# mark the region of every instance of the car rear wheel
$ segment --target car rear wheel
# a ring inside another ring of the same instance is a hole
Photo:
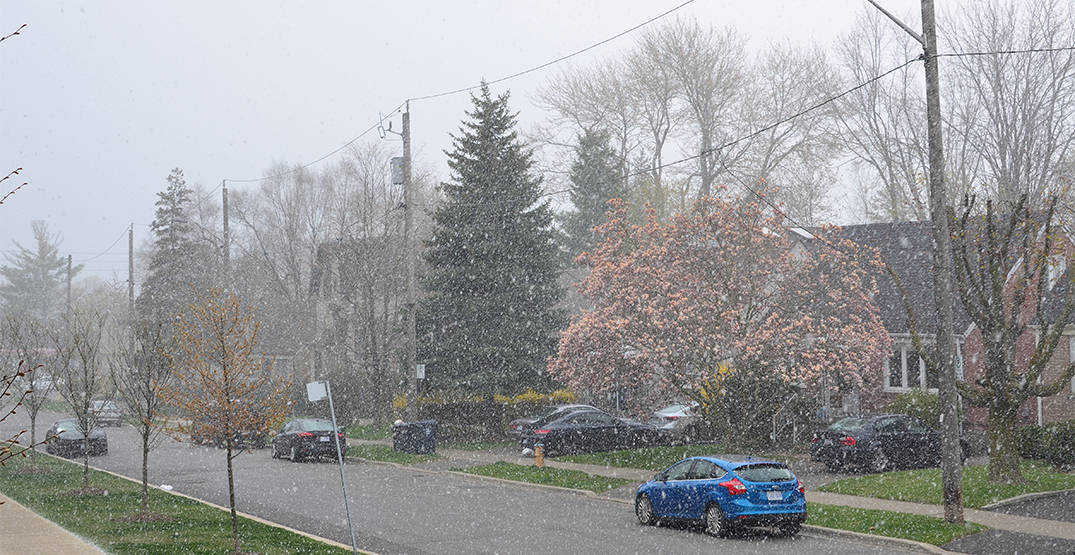
[[[718,537],[725,537],[728,532],[729,524],[719,504],[715,503],[711,503],[706,509],[705,514],[705,532],[710,535]]]
[[[298,450],[296,446],[292,446],[290,450],[289,459],[293,462],[302,462],[302,457]]]
[[[869,467],[873,472],[884,472],[892,467],[892,463],[881,447],[876,447],[871,454]]]
[[[834,457],[825,461],[825,464],[828,470],[834,472],[839,470],[842,468],[843,464],[842,460],[838,457]]]
[[[779,528],[782,534],[789,537],[792,537],[798,534],[801,529],[802,524],[798,522],[790,522],[782,524]]]
[[[635,508],[637,517],[641,525],[653,525],[656,521],[651,501],[648,495],[642,494],[636,500]]]

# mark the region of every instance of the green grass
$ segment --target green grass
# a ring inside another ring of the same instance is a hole
[[[0,470],[0,492],[110,553],[123,554],[151,553],[184,555],[230,552],[232,547],[230,515],[225,511],[156,489],[150,489],[150,510],[170,516],[171,522],[125,523],[122,518],[140,512],[141,484],[91,469],[90,486],[105,489],[108,494],[77,496],[67,493],[81,487],[82,469],[78,464],[43,455],[37,457],[38,463],[47,472],[27,473],[28,459],[13,457]],[[346,551],[282,529],[240,518],[239,531],[243,551],[265,554],[303,553],[320,554],[342,554]],[[236,493],[241,502],[243,492],[239,487]]]
[[[862,476],[840,480],[820,487],[820,491],[932,504],[942,504],[942,477],[940,468],[931,468]],[[988,468],[984,466],[969,466],[963,468],[963,484],[964,506],[971,508],[979,508],[992,503],[1027,493],[1062,490],[1075,488],[1075,474],[1059,472],[1044,464],[1031,461],[1022,461],[1023,476],[1027,479],[1027,484],[995,484],[988,481]]]
[[[390,439],[392,424],[384,423],[382,424],[374,424],[360,425],[345,427],[344,430],[347,437],[366,440],[375,440]]]
[[[454,440],[453,441],[438,442],[438,447],[440,447],[470,451],[475,451],[504,448],[517,446],[519,442],[507,440],[481,441]]]
[[[555,459],[562,461],[627,468],[646,469],[656,471],[662,470],[681,460],[686,457],[705,455],[713,455],[721,452],[721,445],[704,445],[666,446],[597,453],[562,456]]]
[[[525,466],[501,461],[493,464],[460,469],[461,472],[510,480],[575,489],[588,490],[594,492],[603,492],[636,482],[624,479],[592,475],[579,471],[547,467]]]
[[[441,458],[437,455],[418,455],[395,451],[391,446],[375,444],[361,444],[350,446],[347,451],[348,457],[357,457],[362,459],[385,462],[389,462],[406,465],[410,465],[435,460]]]
[[[814,503],[807,503],[808,524],[875,535],[913,540],[940,546],[964,536],[984,531],[986,527],[972,523],[961,525],[948,523],[940,518],[872,509],[863,509]]]

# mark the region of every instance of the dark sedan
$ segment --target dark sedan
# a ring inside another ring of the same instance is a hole
[[[345,455],[347,450],[346,439],[342,432],[334,433],[333,423],[327,420],[302,418],[288,421],[272,440],[272,458],[287,458],[294,462],[299,462],[309,457],[318,458],[322,457],[337,458],[337,450],[336,443],[333,439],[334,434],[338,438],[340,452]]]
[[[815,434],[812,440],[811,455],[814,460],[824,462],[831,471],[845,467],[862,468],[875,473],[901,467],[939,466],[941,437],[939,432],[931,428],[917,418],[902,413],[862,417],[850,417],[839,420],[823,431]],[[963,441],[962,449],[964,459],[968,448]]]
[[[72,418],[56,421],[51,428],[47,431],[45,436],[46,452],[64,456],[71,456],[82,455],[86,449],[89,455],[105,455],[109,452],[106,433],[100,429],[92,429],[88,435],[89,439],[87,450],[86,438],[77,420]]]
[[[652,426],[638,422],[616,418],[599,410],[584,410],[553,415],[537,422],[533,431],[522,436],[519,443],[523,449],[533,449],[539,443],[543,446],[545,454],[551,456],[568,453],[598,452],[656,445],[666,443],[662,434]]]
[[[568,412],[582,410],[600,410],[593,406],[582,404],[561,404],[559,405],[552,405],[544,407],[535,414],[530,416],[513,420],[509,426],[509,435],[515,439],[521,439],[522,436],[532,432],[536,423],[551,416]]]

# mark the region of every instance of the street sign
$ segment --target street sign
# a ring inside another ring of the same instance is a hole
[[[403,168],[403,157],[393,157],[390,162],[392,181],[393,185],[401,185],[404,183]]]
[[[311,382],[306,384],[308,400],[312,402],[323,400],[327,397],[327,394],[325,382],[317,381],[319,382]]]
[[[426,364],[416,364],[416,375],[417,379],[425,379],[425,372]]]

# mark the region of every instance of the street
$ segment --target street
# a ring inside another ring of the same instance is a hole
[[[728,539],[713,538],[693,529],[678,527],[643,527],[638,524],[630,506],[571,493],[472,478],[449,473],[415,470],[374,463],[348,463],[345,468],[358,548],[383,554],[564,552],[611,553],[700,553],[729,548],[738,553],[786,553],[789,549],[803,553],[894,553],[891,548],[809,535],[787,538],[761,533],[742,534]],[[337,465],[326,462],[295,463],[271,459],[268,448],[244,454],[235,459],[237,507],[240,511],[346,544],[350,543]],[[224,451],[167,440],[150,454],[150,484],[172,486],[175,491],[227,507],[227,486]],[[140,438],[132,427],[108,428],[109,455],[90,458],[93,466],[138,479],[141,473]],[[9,435],[29,424],[23,411],[0,425],[0,433]],[[40,413],[38,424],[39,434],[60,415]]]

